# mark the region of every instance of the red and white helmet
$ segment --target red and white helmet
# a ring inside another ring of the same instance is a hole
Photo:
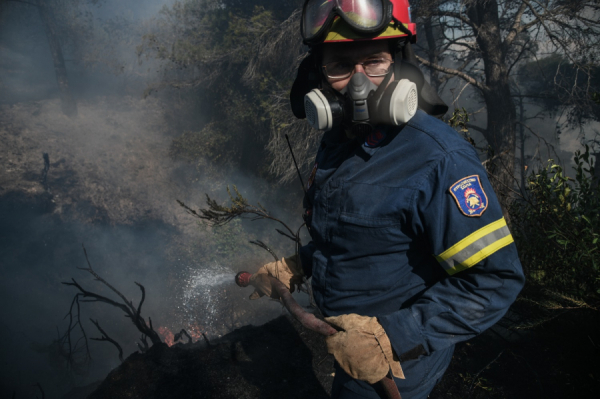
[[[305,44],[312,45],[329,42],[344,42],[360,40],[376,40],[397,38],[411,35],[413,42],[416,38],[416,24],[412,23],[410,15],[410,6],[408,0],[306,0],[304,5],[301,23],[301,31]]]

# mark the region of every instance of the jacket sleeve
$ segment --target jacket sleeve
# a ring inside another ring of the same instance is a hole
[[[448,154],[428,171],[414,194],[411,205],[412,220],[411,225],[417,239],[425,240],[437,267],[445,270],[445,276],[425,290],[419,298],[408,307],[378,318],[390,338],[395,351],[399,356],[427,354],[473,337],[495,324],[507,311],[524,285],[524,277],[516,248],[497,199],[489,182],[486,173],[472,148],[456,150]]]

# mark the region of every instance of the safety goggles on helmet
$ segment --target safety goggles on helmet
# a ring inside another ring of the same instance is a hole
[[[301,24],[301,31],[305,44],[315,44],[321,42],[323,37],[329,29],[336,18],[340,18],[353,30],[366,35],[379,33],[386,28],[392,19],[393,6],[390,0],[307,0],[304,5]]]

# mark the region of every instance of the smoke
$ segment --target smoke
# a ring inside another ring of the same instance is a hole
[[[143,91],[160,77],[158,65],[152,60],[139,61],[135,50],[160,8],[173,1],[106,1],[95,7],[81,3],[93,23],[80,39],[64,47],[65,62],[72,90],[78,103],[78,117],[68,118],[62,114],[53,63],[39,15],[21,3],[0,4],[0,270],[0,299],[5,303],[0,331],[0,395],[32,398],[38,391],[33,385],[39,382],[48,397],[59,397],[72,388],[103,379],[119,362],[116,348],[109,343],[88,340],[92,359],[89,367],[68,370],[65,349],[56,343],[68,327],[66,316],[77,288],[60,284],[73,278],[87,290],[118,300],[117,296],[80,267],[88,267],[81,247],[84,243],[93,269],[135,304],[139,303],[141,293],[135,282],[143,284],[147,292],[141,315],[152,318],[153,325],[175,332],[184,327],[198,340],[201,332],[211,340],[243,325],[263,323],[282,313],[281,305],[270,300],[249,301],[250,289],[242,290],[233,284],[234,274],[242,270],[253,271],[273,258],[265,251],[247,243],[255,238],[266,242],[280,257],[294,252],[292,242],[274,232],[275,225],[262,221],[238,221],[219,229],[200,225],[175,202],[176,198],[192,206],[204,206],[205,192],[222,202],[227,200],[226,186],[234,184],[251,203],[260,203],[295,229],[300,225],[299,188],[286,193],[247,173],[212,165],[208,160],[194,165],[169,157],[171,141],[186,126],[203,123],[206,119],[201,111],[177,108],[169,96],[143,96]],[[126,356],[137,350],[140,334],[120,310],[103,303],[81,303],[81,319],[88,337],[101,337],[89,319],[97,320],[108,335],[120,343]],[[41,181],[45,152],[50,163],[45,185]],[[290,207],[298,213],[288,215]]]
[[[3,303],[7,304],[3,312],[2,347],[3,355],[2,376],[3,394],[16,390],[23,396],[28,393],[25,387],[37,382],[41,383],[48,395],[55,396],[72,383],[98,379],[110,368],[117,365],[116,350],[102,343],[90,342],[94,363],[89,375],[78,381],[66,370],[66,360],[54,342],[68,327],[64,318],[75,290],[60,283],[73,277],[87,289],[109,296],[108,290],[93,280],[89,274],[75,268],[86,266],[80,243],[85,242],[92,263],[99,274],[111,282],[127,296],[136,302],[140,295],[132,281],[143,283],[148,290],[147,311],[152,313],[158,298],[167,294],[165,288],[159,284],[155,277],[166,263],[163,249],[156,245],[170,230],[156,221],[143,226],[127,226],[115,227],[63,221],[56,215],[48,214],[40,203],[33,203],[21,195],[9,194],[0,201],[0,217],[2,228],[1,258],[3,273],[1,292]],[[90,317],[97,319],[109,334],[120,342],[129,353],[137,334],[120,312],[105,305],[82,305],[82,320],[90,337],[99,336],[88,321]]]

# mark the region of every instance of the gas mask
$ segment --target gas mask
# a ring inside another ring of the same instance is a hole
[[[318,89],[313,89],[304,96],[304,108],[307,120],[311,126],[319,130],[330,130],[335,127],[341,126],[350,138],[366,135],[372,132],[376,125],[387,125],[398,126],[406,123],[415,115],[418,104],[418,93],[416,84],[407,79],[396,80],[389,83],[391,74],[387,75],[379,87],[372,83],[365,74],[358,72],[353,75],[348,84],[340,93],[330,88]]]

